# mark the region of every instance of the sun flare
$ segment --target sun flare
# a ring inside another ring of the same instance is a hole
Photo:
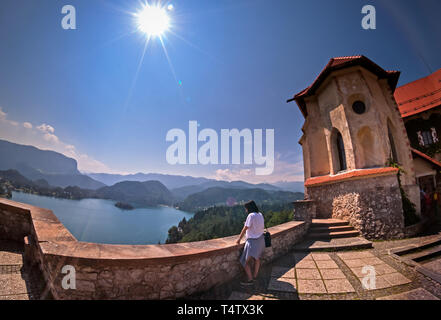
[[[166,11],[166,9],[161,7],[158,5],[152,5],[146,4],[136,15],[138,27],[139,30],[147,35],[149,37],[154,36],[161,37],[165,31],[169,30],[170,26],[170,18]]]

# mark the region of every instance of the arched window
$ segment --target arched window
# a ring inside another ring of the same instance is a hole
[[[347,169],[346,158],[344,144],[342,136],[340,133],[341,132],[337,132],[336,140],[339,163],[339,171],[343,171]]]

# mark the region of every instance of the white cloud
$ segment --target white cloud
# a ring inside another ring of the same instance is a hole
[[[56,151],[76,160],[80,171],[93,172],[111,172],[108,166],[86,154],[83,154],[77,150],[75,146],[63,142],[59,137],[55,135],[55,129],[50,125],[44,123],[35,127],[30,122],[23,122],[22,125],[15,121],[8,119],[7,115],[0,106],[0,139],[2,139],[15,143],[34,146],[40,149]]]
[[[48,133],[54,133],[55,131],[55,130],[52,126],[45,124],[43,124],[39,126],[38,125],[37,129],[43,132]]]
[[[28,122],[24,122],[23,125],[26,129],[32,129],[33,128],[32,124]]]
[[[234,168],[220,169],[216,170],[213,178],[219,180],[235,181],[240,180],[252,183],[274,183],[282,181],[290,182],[297,181],[304,181],[303,161],[299,161],[292,163],[279,160],[282,156],[276,155],[274,171],[271,175],[265,176],[259,176],[255,174],[254,168],[245,168],[242,166],[235,166]]]

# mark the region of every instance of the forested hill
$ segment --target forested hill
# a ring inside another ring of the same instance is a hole
[[[242,202],[252,200],[262,204],[279,203],[287,203],[303,199],[304,195],[303,193],[282,191],[272,191],[260,189],[247,189],[227,188],[213,187],[200,192],[189,195],[184,201],[178,203],[178,207],[182,210],[192,212],[212,206],[233,205]]]
[[[214,207],[204,210],[199,211],[188,221],[184,218],[178,225],[169,229],[167,243],[187,242],[200,241],[230,236],[239,234],[242,229],[247,216],[243,204],[230,207],[226,206]],[[293,220],[293,203],[263,204],[257,203],[260,210],[264,215],[266,227],[270,227],[291,221]]]

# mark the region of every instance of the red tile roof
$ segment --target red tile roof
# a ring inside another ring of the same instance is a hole
[[[440,168],[441,168],[441,162],[440,162],[435,159],[434,159],[420,151],[413,148],[411,148],[411,150],[414,155],[419,157],[427,161]]]
[[[437,107],[441,106],[441,69],[440,69],[429,76],[412,82],[397,88],[394,95],[400,111],[403,118],[411,116],[428,110]]]
[[[360,169],[348,172],[335,175],[330,175],[310,178],[305,181],[305,187],[321,185],[330,183],[341,182],[347,180],[360,178],[365,177],[381,176],[383,175],[398,174],[398,168],[388,167],[383,168],[365,169]]]
[[[355,56],[348,56],[331,58],[329,62],[315,80],[309,87],[298,93],[291,99],[286,102],[296,101],[303,115],[306,117],[307,115],[306,105],[303,99],[314,94],[316,90],[331,72],[357,65],[361,65],[375,74],[380,78],[384,78],[388,79],[389,84],[393,92],[395,89],[400,75],[400,71],[386,71],[365,56],[359,55]]]

